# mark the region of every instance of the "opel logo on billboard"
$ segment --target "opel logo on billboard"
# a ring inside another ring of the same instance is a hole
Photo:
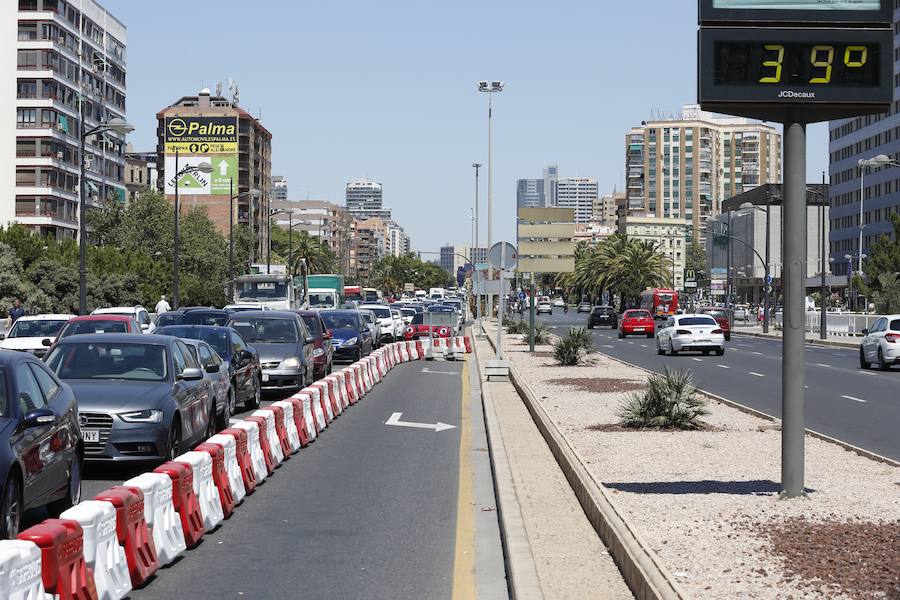
[[[180,137],[184,135],[187,131],[187,126],[184,120],[180,118],[171,119],[168,125],[168,133],[173,137]]]

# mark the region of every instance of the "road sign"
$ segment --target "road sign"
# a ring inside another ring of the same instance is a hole
[[[773,282],[773,278],[770,274],[766,274],[764,278],[764,281],[767,286],[770,286]]]
[[[498,242],[491,247],[488,254],[488,259],[491,266],[498,269],[507,270],[514,269],[518,260],[518,254],[515,247],[511,244],[507,242]]]
[[[690,268],[686,268],[683,273],[684,289],[694,289],[697,287],[698,279],[698,273],[696,269]]]

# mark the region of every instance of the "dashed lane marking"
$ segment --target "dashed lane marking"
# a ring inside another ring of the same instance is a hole
[[[867,403],[867,401],[866,400],[851,396],[847,395],[842,395],[841,397],[845,399],[851,400],[860,403]]]
[[[645,344],[641,344],[639,345],[643,348],[647,348],[648,346]]]
[[[766,377],[764,376],[766,375],[755,372],[750,372],[749,374],[753,376],[760,377]]]
[[[702,362],[702,359],[694,357],[694,358],[691,359],[695,361],[698,362]]]
[[[732,367],[725,365],[718,364],[720,365],[716,365],[718,368],[729,369]]]
[[[831,366],[827,364],[821,363],[815,363],[815,366],[830,368]]]

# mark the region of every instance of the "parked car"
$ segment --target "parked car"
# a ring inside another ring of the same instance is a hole
[[[657,354],[664,354],[667,350],[670,356],[675,356],[682,351],[699,351],[706,355],[713,351],[720,356],[725,353],[725,342],[724,333],[715,319],[709,315],[697,314],[686,314],[669,317],[657,335]]]
[[[184,339],[199,339],[209,344],[223,361],[222,371],[228,374],[233,392],[229,414],[234,414],[236,404],[242,404],[246,410],[258,409],[261,398],[261,379],[262,371],[257,351],[246,343],[239,333],[229,327],[198,325],[178,325],[157,328],[157,335],[169,335]]]
[[[592,308],[589,314],[587,327],[590,329],[601,326],[605,326],[611,329],[616,329],[618,322],[618,316],[614,308],[610,306],[597,306]]]
[[[99,308],[90,313],[93,315],[122,315],[131,317],[135,319],[144,333],[154,333],[155,325],[151,320],[147,309],[139,305],[132,307],[125,306],[123,307],[113,307]]]
[[[696,310],[696,314],[705,314],[714,318],[717,322],[722,330],[726,341],[730,341],[731,337],[729,313],[727,309],[721,307],[709,306],[704,306]]]
[[[182,339],[194,358],[199,364],[211,384],[214,397],[216,430],[226,429],[235,404],[229,374],[224,368],[224,362],[210,345],[204,341],[196,339]]]
[[[86,334],[71,336],[60,340],[47,356],[46,363],[58,378],[70,385],[76,398],[84,445],[84,456],[87,461],[147,461],[170,460],[215,432],[215,407],[211,384],[183,341],[170,336],[118,334]]]
[[[71,388],[60,380],[37,358],[22,352],[0,351],[0,539],[14,539],[19,532],[22,516],[26,510],[47,506],[53,515],[80,502],[83,452],[76,400]]]
[[[862,330],[864,337],[860,345],[860,368],[869,369],[874,361],[881,370],[888,370],[893,364],[900,364],[900,315],[888,315],[875,320],[871,328]]]
[[[314,374],[315,381],[332,373],[334,354],[332,335],[318,311],[310,310],[303,310],[298,312],[305,323],[310,335],[315,338],[313,354]]]
[[[618,338],[623,338],[633,334],[640,335],[644,335],[649,338],[654,338],[656,325],[653,317],[649,311],[645,309],[628,309],[622,315],[618,333]]]
[[[0,333],[0,349],[21,351],[30,353],[40,358],[44,356],[63,328],[74,315],[58,314],[46,314],[42,315],[19,317],[6,334]]]
[[[356,309],[368,325],[372,336],[373,348],[377,348],[381,345],[384,334],[381,329],[379,321],[377,317],[372,311],[365,309]]]
[[[253,346],[258,353],[262,371],[261,381],[263,390],[292,390],[301,389],[313,382],[313,355],[315,339],[311,336],[300,315],[293,311],[250,311],[234,314],[227,325],[236,330],[247,343]]]
[[[73,335],[111,333],[121,333],[138,334],[142,333],[141,327],[134,318],[124,315],[106,314],[102,315],[88,315],[72,317],[64,326],[56,339],[62,339]]]
[[[391,310],[387,305],[367,303],[359,306],[359,310],[367,310],[372,312],[376,317],[379,328],[379,339],[381,342],[386,341],[394,341],[395,337],[396,325]]]
[[[320,314],[325,325],[332,335],[332,340],[334,348],[334,354],[333,361],[338,362],[353,362],[370,354],[373,349],[373,335],[369,325],[362,316],[361,311],[353,310],[322,310]]]
[[[580,313],[585,312],[589,313],[592,308],[592,304],[587,301],[581,301],[577,306],[577,312]]]

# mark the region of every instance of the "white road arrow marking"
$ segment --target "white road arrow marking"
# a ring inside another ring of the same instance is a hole
[[[227,175],[228,163],[223,159],[218,165],[220,171],[220,175],[222,176],[226,176]]]
[[[385,423],[385,425],[425,429],[429,429],[438,432],[450,429],[457,428],[455,426],[440,422],[432,424],[399,421],[403,413],[399,412],[395,412],[391,416]]]

